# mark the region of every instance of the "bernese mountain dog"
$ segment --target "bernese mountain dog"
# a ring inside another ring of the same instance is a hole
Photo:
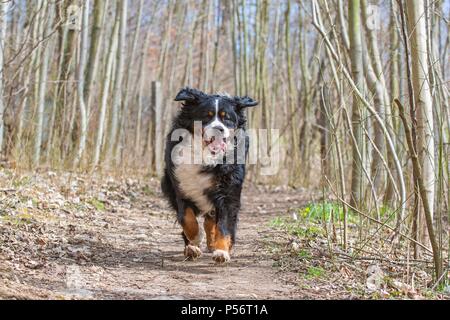
[[[184,88],[177,95],[174,101],[182,101],[182,106],[174,120],[166,141],[164,175],[161,182],[162,191],[177,214],[177,219],[183,229],[182,234],[185,243],[184,254],[188,260],[194,260],[202,254],[200,246],[205,233],[208,250],[213,253],[213,260],[217,263],[230,262],[230,252],[235,242],[238,218],[241,202],[241,192],[245,176],[245,159],[248,153],[249,143],[245,130],[246,124],[245,109],[258,105],[256,101],[248,97],[233,97],[226,94],[207,94],[193,88]],[[204,216],[204,233],[199,226],[198,218]]]

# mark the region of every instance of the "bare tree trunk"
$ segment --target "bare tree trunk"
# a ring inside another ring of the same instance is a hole
[[[100,109],[100,113],[98,118],[98,122],[96,142],[94,148],[94,154],[92,162],[92,168],[95,169],[99,163],[102,144],[104,134],[106,111],[108,101],[109,93],[109,89],[111,82],[111,77],[114,59],[116,55],[118,38],[119,24],[119,19],[116,19],[112,34],[109,48],[107,61],[105,69],[105,75],[103,80],[102,97]]]
[[[200,12],[200,19],[201,23],[200,32],[200,41],[199,64],[199,70],[198,74],[196,87],[205,90],[202,86],[204,82],[201,81],[204,79],[204,72],[205,74],[204,67],[204,58],[205,52],[204,48],[205,40],[205,22],[207,18],[208,13],[208,9],[207,6],[208,2],[207,0],[203,0],[200,7],[202,9]]]
[[[169,1],[168,8],[168,16],[164,36],[161,43],[161,51],[159,60],[158,71],[158,79],[163,80],[164,78],[167,61],[168,52],[171,46],[171,38],[170,33],[172,26],[173,16],[176,10],[177,5],[177,1]]]
[[[47,141],[45,159],[47,163],[49,161],[50,153],[53,147],[53,142],[54,138],[57,133],[57,129],[62,127],[59,125],[55,125],[57,114],[60,114],[60,110],[62,107],[59,103],[59,96],[60,84],[59,82],[62,76],[64,59],[65,45],[67,39],[68,29],[63,26],[60,31],[60,37],[59,58],[57,70],[56,77],[54,78],[57,82],[54,90],[53,97],[49,127],[49,135]],[[62,2],[57,5],[57,10],[63,8],[65,3]]]
[[[352,176],[351,193],[351,200],[350,204],[355,207],[360,207],[363,193],[362,190],[362,171],[363,161],[361,161],[358,155],[358,149],[361,153],[363,149],[363,139],[360,100],[355,94],[353,98],[352,117],[352,122],[353,132],[356,140],[356,144],[353,144]],[[355,83],[361,91],[363,84],[362,55],[361,28],[360,23],[360,0],[349,0],[349,26],[350,52],[352,72],[352,76]]]
[[[230,29],[231,39],[231,43],[233,54],[232,53],[233,59],[233,64],[234,86],[234,90],[237,94],[240,90],[239,85],[239,68],[238,66],[239,62],[237,44],[237,39],[236,32],[237,26],[236,19],[237,21],[236,15],[236,11],[235,7],[237,6],[236,0],[231,1],[233,2],[229,2],[228,1],[231,18]]]
[[[90,4],[90,0],[85,0],[84,3],[83,8],[82,27],[81,31],[80,48],[80,58],[78,72],[78,81],[77,86],[78,100],[80,111],[80,134],[78,147],[73,163],[73,167],[76,168],[82,158],[85,149],[87,136],[87,131],[88,119],[84,93],[85,81],[85,67],[87,55],[88,36],[89,14]]]
[[[79,0],[69,0],[63,3],[63,15],[66,23],[61,27],[61,31],[63,34],[61,46],[63,51],[61,66],[61,78],[58,80],[56,88],[57,94],[55,124],[57,124],[60,140],[60,149],[63,158],[70,144],[70,133],[73,125],[72,118],[69,116],[71,111],[68,107],[70,107],[69,96],[72,91],[70,89],[69,83],[73,70],[77,28],[78,26],[72,24],[68,17],[69,9],[72,6],[78,7]],[[78,20],[74,23],[77,24]]]
[[[214,1],[208,1],[207,3],[207,7],[205,10],[207,11],[206,18],[206,43],[204,51],[205,51],[205,70],[204,75],[205,73],[203,85],[204,90],[209,91],[210,83],[210,47],[211,43],[210,34],[212,22],[210,21],[213,19],[214,13],[213,6],[214,8]],[[202,50],[203,52],[203,47]]]
[[[291,12],[290,7],[290,2],[288,1],[286,6],[285,17],[285,28],[284,32],[286,49],[286,63],[288,82],[288,100],[290,116],[294,118],[296,114],[295,109],[296,111],[297,96],[294,83],[294,79],[292,61],[291,51],[294,51],[291,49],[290,16]],[[298,159],[298,146],[299,148],[298,139],[298,131],[296,125],[292,124],[291,123],[292,142],[292,159]]]
[[[223,19],[224,17],[222,11],[221,5],[222,5],[220,0],[218,0],[217,11],[216,16],[216,20],[215,24],[216,28],[214,44],[214,50],[212,68],[211,90],[215,92],[217,84],[216,72],[218,64],[220,37],[221,34],[224,30],[223,25]],[[220,21],[222,21],[222,24],[220,24]]]
[[[245,94],[248,94],[249,90],[249,72],[250,74],[249,65],[249,54],[247,50],[243,50],[243,80],[244,78],[243,85],[243,89]],[[242,0],[242,8],[243,12],[242,16],[243,38],[243,47],[247,49],[249,43],[248,38],[249,38],[247,24],[247,15],[245,11],[245,7],[244,0]]]
[[[394,7],[395,3],[393,1],[391,5],[390,24],[390,84],[389,82],[391,102],[395,98],[400,98],[400,85],[399,81],[400,75],[399,46],[398,30],[396,20],[396,15]],[[392,115],[392,119],[393,131],[397,133],[396,138],[397,142],[404,141],[401,131],[401,124],[398,120],[397,114],[395,109],[391,109]],[[388,180],[383,202],[386,204],[391,205],[394,198],[393,186],[392,182]],[[399,175],[396,171],[395,166],[392,162],[391,157],[388,157],[389,165],[395,176]]]
[[[411,36],[412,83],[414,91],[414,96],[416,111],[417,123],[418,147],[417,152],[419,156],[422,169],[422,176],[424,180],[424,186],[426,191],[431,219],[433,219],[434,213],[435,181],[435,161],[434,138],[433,107],[429,81],[428,59],[427,50],[426,14],[423,0],[406,1],[408,18],[408,30]],[[422,222],[420,226],[420,239],[428,243],[429,239],[426,239],[426,224]],[[422,211],[420,221],[425,221]]]
[[[369,62],[373,68],[374,71],[375,81],[372,86],[375,92],[378,102],[375,107],[379,114],[388,124],[388,129],[392,128],[390,117],[386,115],[390,106],[388,93],[382,64],[380,51],[378,45],[377,35],[374,28],[366,23],[365,26],[365,30],[367,35],[368,53],[370,60]],[[376,148],[377,148],[380,154],[374,151],[372,158],[372,166],[371,171],[377,193],[384,189],[382,184],[386,181],[386,172],[382,164],[381,156],[386,155],[386,147],[385,138],[382,130],[375,120],[374,122],[375,139],[374,139]],[[364,21],[369,21],[368,16],[366,11],[368,8],[366,0],[362,0],[362,14]]]
[[[154,149],[155,162],[154,160],[155,166],[156,174],[161,176],[163,167],[162,168],[163,152],[163,138],[164,140],[163,134],[162,119],[162,115],[163,109],[162,111],[161,88],[161,83],[156,81],[152,82],[152,104],[154,108],[154,120],[155,136],[154,134],[155,140],[155,151]]]
[[[348,50],[350,49],[350,43],[348,35],[347,26],[344,15],[343,2],[342,0],[338,0],[338,5],[339,21],[341,28],[342,37],[345,48]]]
[[[192,74],[193,57],[194,51],[194,47],[192,44],[187,51],[186,61],[183,76],[181,82],[184,85],[190,86],[193,85]],[[191,36],[191,43],[195,43],[195,40],[197,32],[196,31],[199,24],[199,19],[196,18],[191,24],[191,27],[188,34],[192,35]]]
[[[133,68],[129,67],[125,74],[124,85],[125,89],[123,93],[121,112],[122,116],[119,122],[119,130],[117,138],[117,144],[114,157],[117,161],[119,158],[119,156],[123,150],[125,143],[126,145],[124,134],[125,129],[126,129],[128,114],[130,110],[130,97],[135,98],[135,93],[139,90],[136,90],[136,82],[131,90],[129,85],[131,81],[132,75],[132,69]],[[131,52],[130,57],[128,61],[128,65],[131,66],[132,64],[137,63],[136,56],[137,46],[141,28],[141,24],[143,9],[144,0],[140,0],[139,5],[137,19],[137,24],[132,43]]]
[[[6,18],[7,7],[9,6],[9,2],[5,2],[1,1],[0,4],[0,155],[3,151],[4,129],[4,119],[3,121],[5,107],[4,98],[4,62],[5,42],[7,21]]]
[[[139,88],[138,93],[138,107],[136,119],[136,124],[135,141],[134,139],[135,147],[134,152],[136,157],[141,154],[141,145],[142,145],[141,141],[142,121],[142,113],[144,109],[144,102],[143,100],[144,96],[144,92],[145,86],[147,82],[147,74],[144,70],[145,63],[150,42],[150,38],[151,34],[150,29],[149,29],[146,34],[143,46],[142,47],[140,62],[140,66],[138,72],[138,84]]]
[[[18,153],[18,157],[20,157],[25,153],[24,150],[23,138],[26,130],[25,125],[26,117],[28,109],[29,102],[31,98],[33,72],[36,64],[39,50],[32,50],[29,60],[27,74],[26,72],[25,78],[24,89],[25,87],[24,96],[20,108],[17,123],[17,131],[14,148],[16,149],[16,153]],[[39,26],[38,19],[35,19],[31,26],[28,26],[28,32],[30,32],[32,41],[38,41],[38,32]],[[26,12],[33,12],[33,11],[29,2],[26,7]],[[37,16],[37,13],[34,14]]]
[[[94,1],[94,15],[92,31],[90,48],[89,50],[87,66],[90,66],[86,70],[84,91],[85,99],[87,103],[87,111],[89,111],[91,98],[92,97],[91,90],[97,74],[100,56],[101,40],[104,30],[105,11],[108,8],[109,0],[102,1]]]
[[[307,63],[306,50],[306,42],[304,34],[304,20],[303,16],[299,16],[299,57],[301,80],[301,99],[298,101],[301,102],[303,123],[300,132],[300,137],[299,142],[302,165],[305,169],[304,174],[305,183],[309,181],[310,171],[310,155],[312,144],[312,137],[314,132],[312,125],[314,122],[314,113],[313,106],[311,102],[311,96],[310,92],[311,84],[311,74]],[[320,105],[322,105],[322,101],[321,99]]]
[[[50,53],[49,49],[50,45],[48,41],[44,45],[43,52],[41,58],[42,64],[40,68],[39,79],[39,86],[37,107],[36,120],[36,125],[34,145],[33,158],[32,164],[34,168],[39,165],[41,150],[43,130],[44,111],[45,105],[45,97],[47,86],[48,73],[49,57]],[[44,6],[41,24],[42,23],[45,27],[45,23],[47,23],[45,30],[45,34],[44,32],[41,37],[45,38],[50,34],[53,21],[54,9],[54,3],[49,4],[47,0],[44,0]],[[46,14],[45,13],[48,9],[48,22],[45,21]]]
[[[433,253],[433,258],[435,267],[436,279],[441,281],[441,275],[443,274],[441,254],[440,250],[434,230],[433,223],[433,215],[429,205],[431,201],[428,199],[429,191],[424,181],[428,179],[423,174],[423,169],[420,162],[419,156],[417,152],[417,146],[414,145],[414,130],[411,131],[407,122],[404,108],[397,98],[395,102],[399,108],[399,113],[404,125],[407,142],[413,164],[413,173],[418,183],[419,190],[422,200],[424,212],[426,230],[430,241]],[[412,127],[416,126],[414,119],[412,122]]]
[[[117,4],[120,18],[120,25],[118,51],[118,62],[116,67],[115,84],[113,92],[113,101],[111,115],[111,123],[108,137],[108,141],[106,155],[108,161],[114,161],[113,157],[115,149],[117,145],[117,136],[119,125],[120,110],[123,96],[122,92],[124,69],[126,39],[127,23],[127,12],[128,0],[118,0]]]

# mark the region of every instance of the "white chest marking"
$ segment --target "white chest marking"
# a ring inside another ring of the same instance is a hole
[[[201,166],[193,164],[181,164],[176,167],[174,172],[180,186],[180,188],[184,196],[193,201],[202,213],[208,213],[213,211],[214,207],[205,194],[205,190],[213,186],[213,182],[211,174],[201,173]]]

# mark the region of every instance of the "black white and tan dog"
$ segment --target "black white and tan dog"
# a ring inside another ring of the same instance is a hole
[[[177,95],[174,101],[181,101],[182,105],[173,122],[171,130],[167,137],[165,153],[165,166],[164,175],[161,182],[162,191],[177,214],[177,219],[183,229],[182,235],[185,243],[184,255],[191,260],[198,258],[202,253],[200,246],[203,238],[203,234],[197,218],[204,216],[204,228],[208,250],[213,253],[213,260],[219,263],[228,262],[230,258],[230,252],[235,242],[238,217],[241,204],[241,192],[245,176],[245,162],[237,161],[238,145],[235,132],[245,131],[246,121],[245,108],[255,106],[259,103],[248,97],[234,97],[224,94],[207,94],[195,89],[184,88]],[[191,160],[192,144],[187,141],[194,137],[200,137],[200,148],[203,155],[209,156],[211,161],[206,162],[184,161],[176,161],[176,155],[181,152]],[[246,137],[243,146],[246,156],[249,145]],[[179,137],[175,132],[184,131],[189,134]]]

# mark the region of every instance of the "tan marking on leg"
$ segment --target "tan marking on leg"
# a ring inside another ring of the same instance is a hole
[[[215,227],[215,242],[214,244],[215,250],[213,253],[213,260],[217,263],[222,263],[230,261],[231,239],[230,235],[224,236],[217,225]]]
[[[208,215],[205,215],[204,225],[204,229],[206,234],[207,244],[208,249],[210,252],[214,251],[215,247],[216,226],[215,218]]]
[[[193,210],[189,207],[185,209],[183,221],[182,225],[184,234],[189,241],[189,244],[185,248],[184,253],[187,258],[192,260],[198,258],[202,253],[199,247],[201,241],[199,225],[197,219]]]
[[[197,239],[199,235],[199,227],[198,222],[193,210],[190,208],[186,208],[184,213],[183,224],[182,222],[183,231],[185,235],[190,242],[196,242]]]

